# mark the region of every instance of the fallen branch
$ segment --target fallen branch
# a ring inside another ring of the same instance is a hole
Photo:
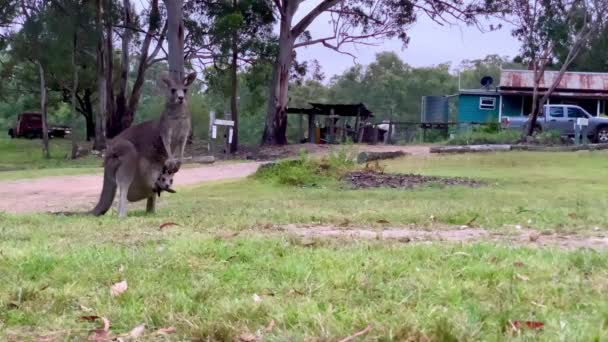
[[[366,328],[354,334],[339,341],[340,342],[348,342],[353,340],[358,337],[367,333],[372,329],[372,326],[370,325],[369,324]]]
[[[405,156],[407,153],[400,151],[390,151],[386,152],[362,152],[358,154],[357,158],[357,162],[360,164],[366,163],[370,161],[380,160],[387,159],[391,159]]]

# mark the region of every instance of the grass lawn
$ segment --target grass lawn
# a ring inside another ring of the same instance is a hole
[[[54,217],[43,215],[0,215],[0,339],[33,339],[43,336],[60,340],[81,340],[101,324],[79,321],[80,316],[97,315],[109,318],[113,334],[125,333],[141,323],[147,324],[144,340],[154,340],[153,332],[164,327],[175,327],[177,331],[162,340],[231,341],[257,331],[267,341],[337,341],[371,325],[371,329],[359,340],[384,341],[475,341],[530,340],[557,341],[608,340],[608,259],[606,253],[587,250],[567,251],[555,248],[532,248],[486,242],[467,244],[434,243],[412,244],[371,241],[321,241],[312,245],[268,227],[294,223],[381,227],[380,219],[391,222],[388,226],[401,226],[413,223],[430,228],[448,224],[461,225],[476,217],[474,224],[497,231],[516,224],[547,231],[599,234],[608,228],[606,184],[608,153],[588,153],[511,153],[423,158],[410,157],[388,162],[387,171],[424,173],[430,175],[475,177],[487,182],[482,188],[440,188],[435,186],[409,191],[383,189],[354,191],[330,183],[324,188],[295,188],[263,183],[253,179],[204,185],[161,197],[163,204],[158,214],[149,217],[138,211],[122,222],[113,214],[102,218]],[[543,322],[545,328],[513,330],[507,322],[514,320]],[[117,298],[110,295],[110,285],[123,280],[127,280],[129,289]],[[158,230],[165,221],[180,224]]]
[[[50,142],[51,159],[44,159],[42,155],[42,141],[38,139],[34,140],[24,139],[6,139],[2,138],[0,141],[0,180],[8,180],[22,178],[29,178],[45,176],[76,174],[91,173],[101,166],[101,162],[99,158],[93,156],[89,156],[73,161],[68,159],[71,149],[71,143],[69,139],[51,139]]]

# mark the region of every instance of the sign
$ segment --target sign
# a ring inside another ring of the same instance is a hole
[[[214,140],[217,136],[217,126],[213,125],[212,128],[212,137]]]
[[[577,118],[576,124],[579,126],[588,126],[589,122],[589,119],[587,118]]]
[[[234,126],[234,121],[230,120],[217,119],[214,121],[214,125],[227,126]]]
[[[229,129],[228,138],[228,143],[230,144],[232,143],[233,135],[233,129],[231,128]]]

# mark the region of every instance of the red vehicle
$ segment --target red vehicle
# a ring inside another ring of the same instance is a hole
[[[15,127],[9,129],[8,133],[11,138],[22,138],[22,137],[31,139],[38,138],[42,138],[42,117],[41,113],[29,112],[25,112],[18,115]],[[58,138],[62,138],[71,132],[70,127],[66,126],[49,125],[48,130],[49,138],[57,137]]]

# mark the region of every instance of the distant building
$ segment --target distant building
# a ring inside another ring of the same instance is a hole
[[[533,70],[502,70],[499,86],[493,89],[464,89],[459,91],[458,121],[464,123],[476,123],[499,122],[503,116],[519,116],[528,115],[531,110],[533,91]],[[608,97],[608,73],[576,72],[567,72],[564,76],[556,90],[549,99],[549,104],[571,104],[578,105],[593,115],[599,116],[607,113]],[[539,96],[542,96],[557,76],[558,72],[546,71],[540,83]]]

